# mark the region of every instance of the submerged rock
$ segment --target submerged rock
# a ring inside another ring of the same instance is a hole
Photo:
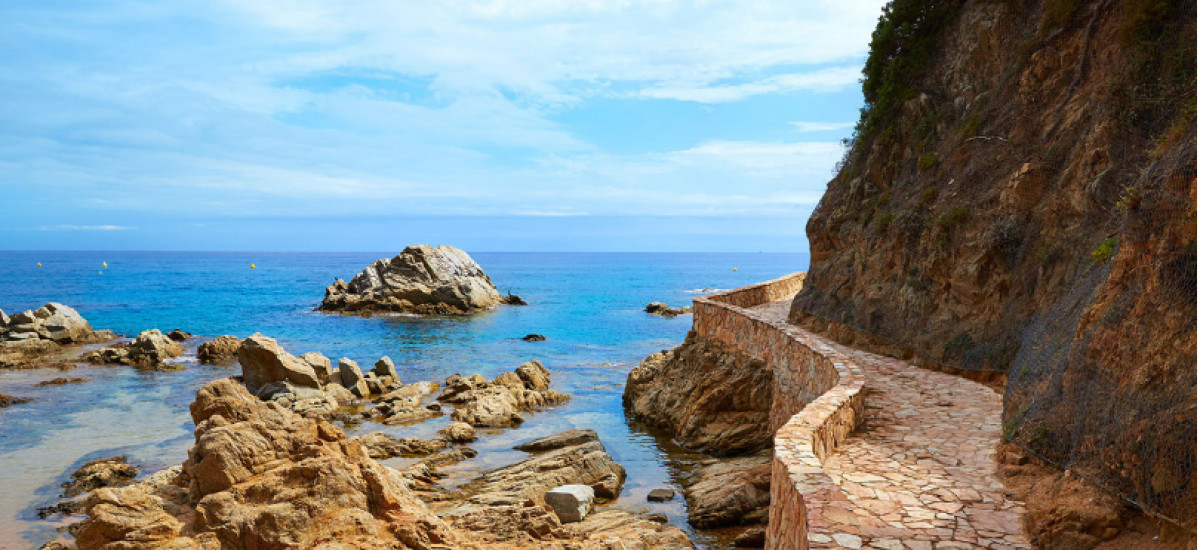
[[[686,306],[677,308],[672,308],[662,302],[650,302],[645,308],[645,312],[665,317],[675,317],[679,315],[690,313],[692,309],[690,306]]]
[[[222,335],[207,342],[201,343],[197,350],[197,358],[202,363],[216,363],[230,360],[236,357],[238,349],[241,343],[240,339],[235,336],[229,335]]]
[[[394,258],[377,260],[352,279],[348,284],[340,280],[328,287],[319,310],[350,312],[394,312],[424,314],[464,314],[482,310],[511,301],[502,296],[482,269],[462,250],[447,246],[431,247],[427,245],[417,245],[408,247]]]
[[[17,397],[5,394],[0,394],[0,408],[5,408],[14,405],[28,403],[31,399],[25,398]]]
[[[547,340],[546,336],[539,334],[528,334],[521,339],[529,342],[538,342]]]
[[[571,430],[538,439],[514,446],[514,449],[532,453],[537,452],[542,452],[569,446],[577,445],[593,441],[599,441],[598,434],[593,429],[587,429],[583,430]]]
[[[673,500],[675,496],[675,491],[668,488],[658,488],[650,491],[647,495],[647,500],[653,502],[665,502]]]
[[[137,467],[128,464],[125,455],[95,460],[87,463],[71,474],[71,480],[61,484],[64,490],[62,494],[63,497],[73,497],[103,487],[113,487],[125,485],[131,482],[137,476]]]

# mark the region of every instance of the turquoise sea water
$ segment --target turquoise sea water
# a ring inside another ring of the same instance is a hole
[[[625,375],[647,354],[679,344],[691,326],[691,315],[666,320],[641,311],[650,300],[685,306],[703,289],[733,288],[807,269],[807,256],[790,254],[472,253],[500,290],[521,295],[530,306],[502,308],[470,317],[439,318],[338,316],[315,312],[326,286],[336,277],[348,278],[385,253],[11,252],[0,252],[0,309],[10,313],[57,301],[73,306],[94,325],[130,337],[147,328],[182,329],[196,334],[188,348],[220,333],[244,337],[256,331],[276,338],[293,354],[316,350],[335,359],[344,355],[368,366],[382,355],[393,357],[405,382],[440,381],[452,373],[494,375],[536,358],[552,371],[553,387],[574,397],[570,403],[547,412],[529,414],[523,427],[491,433],[474,445],[480,456],[451,470],[461,479],[477,470],[519,460],[524,454],[509,449],[515,443],[566,429],[595,428],[612,455],[628,470],[629,480],[616,506],[665,512],[677,526],[686,528],[683,499],[661,504],[645,502],[646,491],[675,484],[678,476],[667,442],[627,423],[620,402]],[[199,365],[185,357],[186,369],[175,372],[144,372],[125,367],[79,367],[71,371],[0,371],[0,392],[34,399],[32,403],[0,409],[0,520],[0,549],[35,547],[55,536],[59,522],[36,519],[36,508],[57,502],[58,485],[74,467],[88,460],[124,453],[147,472],[180,463],[193,439],[187,407],[203,382],[237,373],[239,368]],[[387,427],[367,422],[352,433],[381,430],[396,435],[430,436],[449,421],[444,417],[409,427]],[[58,376],[82,376],[92,380],[84,384],[38,387],[37,382]],[[546,342],[525,342],[519,338],[532,332],[548,336]],[[702,546],[709,540],[705,533],[692,533]]]

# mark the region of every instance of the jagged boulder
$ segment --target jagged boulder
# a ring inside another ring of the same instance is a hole
[[[197,358],[202,363],[215,363],[230,360],[237,356],[237,351],[241,343],[240,339],[235,336],[229,335],[222,335],[207,342],[201,343],[197,350]]]
[[[427,548],[442,544],[458,546],[463,539],[429,511],[411,493],[399,473],[372,460],[362,446],[328,423],[301,417],[273,403],[260,401],[234,380],[222,379],[203,386],[191,407],[196,440],[182,468],[137,485],[96,490],[87,501],[87,518],[78,532],[78,550],[125,549],[134,550],[199,548],[203,549],[296,548]]]
[[[256,393],[269,384],[287,381],[297,386],[310,388],[321,389],[321,384],[311,365],[289,354],[272,338],[266,337],[258,332],[243,341],[237,351],[238,360],[242,367],[243,382],[251,392]]]
[[[91,342],[111,338],[111,333],[94,331],[86,320],[73,308],[57,302],[51,302],[35,310],[30,310],[7,316],[0,310],[0,342],[13,342],[31,340],[43,340],[60,344],[67,344]]]
[[[393,381],[399,383],[400,379],[394,363],[390,357],[384,356],[377,361],[374,366],[374,371],[377,376],[382,377],[391,377]]]
[[[502,296],[478,264],[462,250],[447,246],[416,245],[408,247],[394,258],[377,260],[353,278],[348,284],[340,280],[328,287],[319,310],[350,312],[398,312],[422,314],[464,314],[487,309],[499,304],[513,302],[512,297]]]
[[[644,312],[668,318],[690,313],[692,309],[690,306],[685,306],[677,308],[673,308],[662,302],[651,302],[646,306]]]
[[[765,451],[750,456],[722,460],[704,467],[695,473],[694,482],[686,488],[685,496],[688,503],[688,522],[694,526],[702,528],[714,528],[726,526],[766,523],[770,497],[771,472],[770,468],[771,452]]]
[[[127,356],[130,363],[140,366],[156,366],[162,363],[167,359],[183,355],[183,348],[175,341],[157,329],[150,329],[139,334],[137,338],[126,348]]]
[[[338,373],[340,384],[358,397],[362,398],[368,396],[370,393],[366,380],[361,370],[355,361],[342,357],[338,363]]]

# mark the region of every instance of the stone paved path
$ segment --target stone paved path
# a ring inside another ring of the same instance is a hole
[[[1031,548],[1021,526],[1023,503],[1006,499],[1004,489],[995,474],[994,447],[1001,439],[1002,396],[985,386],[953,375],[922,369],[896,359],[838,346],[859,364],[866,378],[866,418],[861,428],[824,463],[825,471],[841,490],[824,501],[807,501],[810,514],[809,539],[811,548],[870,548],[903,550],[990,548],[995,549]],[[776,302],[755,308],[785,320],[789,302]]]

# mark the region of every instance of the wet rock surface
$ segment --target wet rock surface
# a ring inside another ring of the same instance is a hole
[[[446,379],[444,389],[438,400],[458,406],[451,416],[454,421],[461,421],[476,427],[509,427],[519,425],[525,421],[521,413],[568,402],[569,397],[549,388],[549,371],[538,361],[531,361],[520,366],[512,372],[503,373],[490,382],[477,374],[469,377],[453,376]]]
[[[594,441],[599,441],[598,433],[591,429],[583,430],[571,430],[548,436],[514,446],[514,449],[531,453],[542,452],[568,446],[572,446]]]
[[[644,312],[664,317],[674,317],[685,314],[691,313],[692,309],[690,306],[684,306],[676,308],[673,308],[662,302],[651,302],[645,307]]]
[[[118,456],[109,458],[95,460],[87,463],[71,474],[71,479],[62,484],[63,492],[61,496],[66,497],[72,497],[104,487],[112,487],[125,485],[131,482],[136,476],[138,471],[135,466],[128,464],[126,456]]]
[[[702,528],[711,528],[738,525],[766,523],[770,497],[771,472],[770,468],[771,452],[766,451],[747,457],[723,459],[699,469],[693,476],[693,481],[686,489],[685,494],[688,505],[688,520],[690,524]]]
[[[0,408],[5,408],[14,405],[28,403],[31,399],[4,394],[0,394]]]
[[[230,361],[236,358],[238,349],[242,341],[235,336],[229,335],[221,335],[207,342],[201,343],[197,350],[197,359],[202,363],[217,363]]]
[[[0,369],[27,369],[53,367],[65,367],[69,363],[64,363],[59,356],[71,346],[107,341],[116,337],[108,330],[94,330],[78,312],[68,306],[52,301],[36,310],[29,310],[9,316],[0,311]]]
[[[426,314],[463,314],[484,310],[503,303],[515,303],[511,297],[502,296],[480,266],[460,249],[447,246],[431,247],[427,245],[409,246],[394,258],[377,260],[346,283],[339,280],[327,288],[320,309],[326,311],[353,312],[388,312]]]
[[[159,329],[149,329],[141,333],[131,342],[118,344],[94,350],[83,355],[80,359],[95,364],[123,364],[143,368],[159,370],[168,370],[176,367],[166,363],[167,359],[183,355],[183,348],[174,340],[165,335]]]
[[[682,345],[672,350],[650,355],[628,375],[623,400],[626,411],[638,420],[667,431],[685,446],[716,455],[738,455],[767,447],[772,439],[768,427],[773,391],[773,374],[760,360],[705,347],[691,333]]]

